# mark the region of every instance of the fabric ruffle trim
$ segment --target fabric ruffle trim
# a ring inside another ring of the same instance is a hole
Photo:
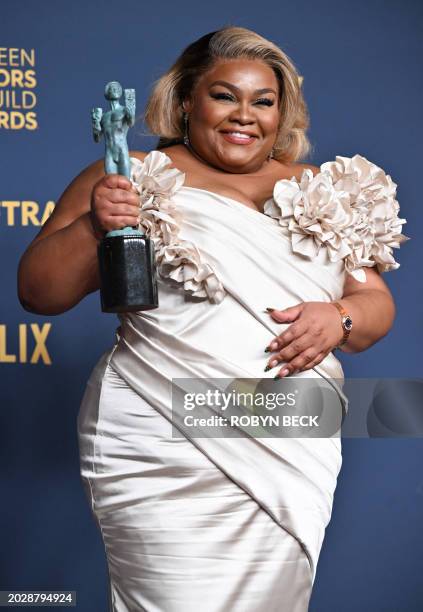
[[[310,169],[305,169],[299,181],[295,178],[278,180],[274,187],[273,198],[265,202],[264,213],[279,220],[280,225],[289,229],[293,251],[311,259],[315,258],[322,247],[326,248],[329,259],[334,262],[344,260],[346,271],[361,283],[366,281],[365,267],[377,266],[380,272],[396,269],[401,265],[393,258],[392,251],[409,238],[401,233],[402,225],[407,221],[398,217],[399,205],[396,199],[396,183],[378,166],[358,154],[351,158],[336,155],[336,161],[323,163],[315,177]]]
[[[131,182],[140,197],[140,222],[137,228],[146,234],[154,244],[155,257],[158,274],[163,278],[170,278],[177,282],[182,284],[184,289],[196,297],[207,298],[212,302],[217,303],[222,301],[226,292],[222,284],[208,263],[204,261],[202,256],[195,245],[188,241],[180,239],[179,234],[182,218],[180,211],[172,201],[173,196],[183,184],[185,179],[185,174],[176,168],[168,168],[172,163],[171,159],[161,151],[153,150],[145,157],[144,161],[131,157]]]

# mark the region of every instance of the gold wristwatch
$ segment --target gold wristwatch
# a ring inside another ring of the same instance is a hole
[[[341,316],[342,322],[341,320],[343,331],[343,337],[340,342],[336,348],[342,346],[347,340],[351,331],[353,325],[351,316],[347,312],[340,303],[336,302],[329,302],[336,307],[339,312]]]

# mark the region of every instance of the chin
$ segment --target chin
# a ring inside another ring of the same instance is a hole
[[[224,162],[224,163],[236,166],[244,166],[254,162],[256,156],[250,155],[252,154],[246,155],[242,153],[244,152],[233,153],[225,151],[218,156],[220,161]]]

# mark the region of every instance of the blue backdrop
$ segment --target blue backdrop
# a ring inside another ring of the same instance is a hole
[[[114,79],[137,90],[138,113],[143,109],[150,87],[189,42],[212,30],[231,24],[251,28],[280,45],[295,62],[301,75],[311,117],[312,162],[318,165],[339,155],[361,154],[382,167],[397,182],[401,216],[408,219],[404,232],[413,239],[394,253],[402,268],[384,276],[395,297],[398,310],[395,326],[389,335],[365,353],[341,356],[347,376],[422,377],[422,283],[421,187],[422,36],[423,4],[417,1],[355,0],[284,1],[216,0],[210,4],[190,2],[94,1],[48,1],[18,3],[2,0],[0,18],[0,104],[1,186],[0,198],[1,310],[0,327],[1,415],[1,508],[0,589],[76,589],[79,612],[101,612],[107,609],[107,570],[101,540],[80,483],[75,419],[88,376],[102,352],[112,345],[118,321],[114,315],[100,314],[99,294],[90,295],[71,311],[51,318],[24,312],[16,296],[16,269],[20,257],[66,186],[81,169],[104,154],[91,138],[90,108],[102,104],[104,83]],[[344,458],[332,515],[320,557],[310,610],[314,612],[413,611],[423,610],[422,547],[423,476],[420,471],[422,439],[344,439]],[[130,132],[129,148],[149,151],[157,139],[144,137],[140,123]]]

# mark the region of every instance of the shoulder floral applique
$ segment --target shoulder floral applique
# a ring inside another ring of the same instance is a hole
[[[171,159],[161,151],[155,150],[149,153],[142,162],[137,158],[131,158],[131,182],[140,197],[140,222],[137,228],[146,234],[154,244],[155,256],[158,274],[163,278],[168,277],[179,283],[183,284],[184,289],[194,296],[206,298],[213,302],[218,303],[223,300],[225,293],[223,286],[208,263],[204,262],[202,256],[195,245],[178,237],[182,217],[172,199],[173,196],[183,184],[185,179],[185,174],[176,168],[168,168],[172,163]]]
[[[396,269],[401,265],[393,258],[392,251],[409,238],[401,233],[402,226],[407,220],[398,218],[399,204],[395,198],[397,186],[381,168],[358,154],[351,158],[336,155],[336,161],[323,163],[320,167],[320,172],[314,176],[310,169],[305,169],[299,182],[294,176],[291,180],[282,179],[275,184],[273,198],[265,202],[264,213],[279,220],[279,224],[290,231],[293,251],[311,259],[315,257],[321,248],[326,247],[330,261],[344,260],[346,271],[361,283],[366,281],[365,267],[377,266],[380,272]]]

